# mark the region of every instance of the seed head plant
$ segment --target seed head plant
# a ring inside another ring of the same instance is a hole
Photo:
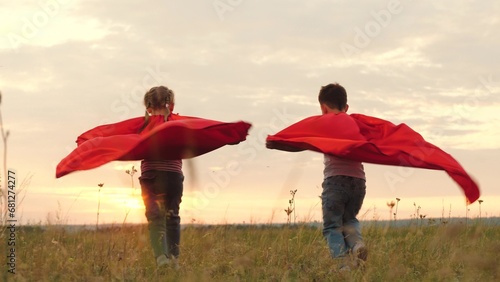
[[[390,219],[391,221],[393,214],[393,209],[396,204],[394,201],[390,201],[392,202],[387,202],[387,206],[389,207],[390,211],[389,221]]]
[[[420,217],[420,211],[421,207],[416,205],[415,201],[414,204],[413,203],[415,209],[414,218],[417,219]]]
[[[291,215],[293,211],[294,210],[289,208],[291,207],[287,207],[287,209],[283,210],[286,212],[287,216],[287,223],[290,224],[291,220]]]
[[[98,190],[98,202],[97,213],[96,228],[96,232],[98,229],[99,222],[100,208],[100,195],[101,189],[104,185],[104,183],[99,183],[98,186],[99,187]]]
[[[126,174],[130,175],[131,179],[131,185],[133,189],[134,187],[134,181],[133,177],[134,175],[137,171],[137,169],[135,169],[135,166],[132,166],[130,170],[127,169],[125,172]]]
[[[401,198],[396,198],[396,209],[394,215],[394,220],[398,219],[397,218],[398,206],[400,199]]]
[[[290,190],[291,198],[289,201],[289,205],[285,211],[287,214],[287,223],[290,224],[291,222],[291,215],[293,212],[293,221],[295,225],[296,216],[295,215],[295,203],[294,198],[297,191],[297,189],[294,190]]]
[[[132,166],[130,170],[127,169],[125,172],[127,174],[131,177],[132,197],[133,196],[134,196],[135,189],[134,184],[134,179],[133,177],[134,175],[137,171],[137,169],[135,169],[135,166]],[[130,206],[126,212],[125,217],[123,221],[122,225],[124,225],[129,214],[132,208]]]
[[[482,217],[481,210],[481,205],[483,202],[483,200],[481,199],[478,200],[479,208],[479,219],[483,218]]]

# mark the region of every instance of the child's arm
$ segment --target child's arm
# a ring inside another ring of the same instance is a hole
[[[271,149],[275,149],[284,151],[295,152],[304,151],[304,149],[302,149],[288,145],[284,144],[280,142],[266,140],[266,148]]]

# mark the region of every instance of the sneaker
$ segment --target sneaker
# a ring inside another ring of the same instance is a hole
[[[335,267],[330,270],[330,273],[346,273],[352,271],[352,265],[351,260],[349,256],[339,256],[341,257],[337,257],[333,258],[334,265]]]
[[[166,266],[174,268],[176,270],[180,269],[179,268],[179,266],[177,258],[174,257],[170,258],[166,258],[168,257],[164,254],[158,256],[156,260],[158,268]]]
[[[156,258],[157,266],[157,267],[161,267],[167,265],[168,265],[170,260],[167,258],[165,254],[163,254],[161,255]]]
[[[342,273],[349,272],[351,271],[351,267],[348,265],[341,265],[338,270],[338,272]]]
[[[179,270],[179,266],[178,259],[175,257],[171,257],[173,258],[169,259],[169,264],[173,269],[178,270]]]
[[[359,242],[353,247],[352,251],[353,255],[359,259],[366,262],[368,254],[368,250],[364,243],[363,242]]]

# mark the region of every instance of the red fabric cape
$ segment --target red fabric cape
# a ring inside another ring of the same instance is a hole
[[[462,188],[469,203],[476,201],[480,195],[478,186],[457,161],[453,157],[434,145],[425,141],[423,137],[405,124],[395,125],[388,121],[377,118],[359,114],[330,114],[309,117],[290,126],[275,134],[267,137],[267,148],[289,151],[311,150],[352,160],[363,162],[379,164],[414,167],[439,170],[443,170]]]
[[[144,124],[144,117],[135,118],[112,124],[99,126],[84,133],[77,138],[78,147],[60,162],[56,169],[56,177],[58,178],[77,170],[86,170],[95,168],[111,161],[120,160],[124,161],[148,159],[182,159],[195,157],[229,144],[236,144],[245,140],[251,125],[243,121],[228,123],[192,117],[185,117],[174,114],[169,116],[169,121],[165,122],[163,116],[152,116],[146,127],[139,133]]]

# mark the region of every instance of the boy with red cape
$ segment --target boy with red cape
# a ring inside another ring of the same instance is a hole
[[[266,144],[268,148],[293,152],[306,150],[310,150],[323,153],[325,166],[322,197],[323,231],[332,257],[343,261],[339,266],[344,270],[350,266],[343,262],[351,254],[357,258],[355,265],[367,259],[368,252],[361,235],[359,220],[356,217],[362,205],[365,196],[366,180],[362,162],[443,170],[462,188],[468,203],[472,203],[479,198],[479,187],[454,158],[437,147],[425,141],[422,136],[404,124],[396,125],[384,120],[360,114],[347,114],[348,107],[346,90],[340,85],[336,83],[322,87],[318,97],[322,115],[309,117],[290,126],[275,134],[267,137]]]

